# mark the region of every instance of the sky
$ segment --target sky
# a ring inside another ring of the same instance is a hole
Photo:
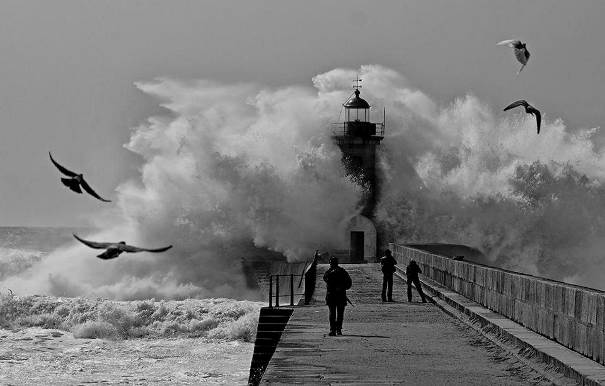
[[[605,31],[605,1],[467,1],[456,0],[378,1],[166,1],[0,1],[0,6],[0,162],[0,225],[41,226],[86,226],[104,204],[91,198],[70,193],[59,182],[59,172],[49,163],[48,150],[61,164],[83,173],[96,191],[106,198],[115,198],[115,189],[125,181],[139,178],[142,160],[124,148],[134,127],[164,111],[158,101],[140,91],[134,84],[164,77],[185,80],[206,79],[229,84],[254,83],[273,88],[296,84],[312,88],[312,76],[337,68],[357,68],[365,64],[379,64],[403,74],[411,84],[444,105],[470,92],[497,111],[516,99],[526,99],[541,110],[547,119],[562,118],[571,129],[601,127],[605,121],[605,45],[601,44]],[[519,66],[509,49],[495,44],[505,38],[526,41],[532,57],[520,76],[514,76]],[[605,136],[597,133],[596,144],[605,144]],[[334,106],[336,116],[341,106]]]

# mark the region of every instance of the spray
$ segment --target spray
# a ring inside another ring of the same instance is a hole
[[[316,248],[341,248],[340,222],[359,212],[360,189],[344,175],[338,148],[332,142],[327,124],[337,119],[338,106],[349,96],[350,81],[359,75],[364,79],[364,97],[387,109],[389,125],[381,147],[380,166],[384,179],[376,216],[387,240],[406,242],[443,242],[467,244],[481,249],[494,265],[591,286],[602,286],[605,268],[601,258],[605,236],[604,154],[592,141],[598,129],[570,129],[559,119],[549,119],[554,113],[546,113],[540,136],[535,136],[535,120],[521,113],[501,115],[471,94],[441,106],[394,71],[374,64],[356,69],[336,69],[313,77],[313,88],[297,86],[272,89],[253,84],[223,84],[206,80],[191,82],[163,79],[135,84],[141,91],[159,100],[168,113],[154,117],[132,130],[130,141],[124,147],[144,160],[139,179],[120,184],[116,210],[96,216],[99,232],[82,236],[99,241],[125,240],[140,245],[175,244],[174,248],[163,255],[129,255],[110,261],[97,260],[91,250],[75,243],[60,248],[16,274],[3,278],[0,284],[21,294],[36,293],[69,296],[100,296],[119,299],[206,297],[250,298],[239,264],[240,258],[267,250],[281,253],[291,261],[306,260]]]

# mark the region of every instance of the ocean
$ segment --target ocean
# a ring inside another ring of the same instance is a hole
[[[73,242],[72,233],[92,230],[79,228],[23,227],[0,227],[0,343],[0,383],[23,384],[37,379],[57,383],[73,383],[95,381],[120,382],[127,380],[137,382],[187,384],[246,384],[251,359],[259,309],[262,304],[258,302],[225,298],[116,300],[99,297],[76,296],[72,297],[32,294],[22,295],[5,284],[16,277],[26,276],[44,262],[45,258],[58,248]],[[74,371],[57,371],[49,363],[64,361],[63,366]],[[138,360],[136,369],[123,363]],[[64,355],[78,351],[76,355]]]
[[[25,272],[35,264],[41,261],[43,257],[55,249],[72,241],[73,239],[72,233],[90,230],[86,228],[47,227],[0,227],[0,281],[11,276],[16,276]]]

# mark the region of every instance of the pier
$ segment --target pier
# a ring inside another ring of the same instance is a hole
[[[324,301],[325,287],[322,277],[328,265],[317,264],[315,290],[310,304],[281,308],[293,311],[279,333],[266,368],[256,381],[262,384],[399,384],[420,385],[424,384],[473,385],[572,384],[596,385],[605,384],[605,368],[603,364],[603,307],[605,295],[601,292],[430,254],[402,246],[390,245],[399,264],[395,279],[393,304],[380,301],[382,275],[378,264],[342,264],[352,277],[353,286],[347,295],[355,305],[346,307],[342,336],[328,337],[328,311]],[[412,302],[407,302],[404,268],[412,258],[418,261],[424,273],[421,277],[425,290],[432,298],[431,302],[422,304],[414,288]]]

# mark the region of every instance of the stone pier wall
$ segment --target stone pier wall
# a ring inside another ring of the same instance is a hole
[[[255,279],[264,301],[268,303],[269,290],[269,275],[286,275],[279,278],[280,282],[280,307],[264,307],[260,310],[254,350],[250,368],[248,385],[258,385],[267,366],[280,340],[281,335],[293,311],[293,307],[289,307],[290,299],[290,284],[294,285],[294,305],[305,300],[305,284],[304,275],[311,262],[292,263],[262,260],[244,261],[244,271]],[[275,280],[273,281],[273,291],[275,291]],[[291,283],[290,275],[294,276]],[[275,297],[272,303],[275,304]]]
[[[510,271],[462,261],[456,261],[446,257],[435,255],[401,245],[390,244],[390,248],[398,262],[398,266],[403,270],[412,258],[417,261],[422,271],[422,275],[528,328],[600,363],[605,364],[604,324],[605,302],[605,292],[583,287],[576,286]]]

